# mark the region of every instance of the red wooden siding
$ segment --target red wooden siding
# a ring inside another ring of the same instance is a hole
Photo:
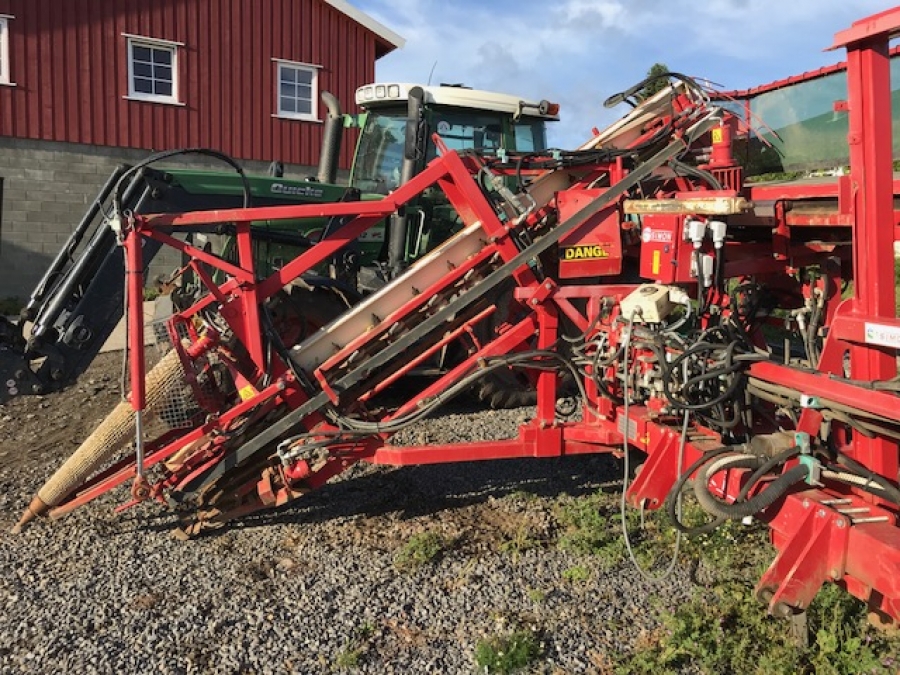
[[[276,118],[275,58],[319,65],[319,89],[334,92],[346,110],[352,110],[355,87],[373,80],[376,55],[384,50],[378,36],[321,0],[64,0],[0,0],[0,14],[9,14],[10,78],[16,87],[0,86],[0,135],[36,139],[157,150],[196,146],[216,148],[240,159],[315,165],[318,161],[323,128],[319,123]],[[124,33],[184,43],[177,55],[179,106],[124,99],[128,92],[126,40]],[[348,166],[352,150],[345,142],[341,165]],[[320,102],[319,117],[325,112]]]

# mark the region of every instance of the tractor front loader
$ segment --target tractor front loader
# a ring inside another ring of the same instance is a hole
[[[457,86],[423,86],[383,82],[360,87],[355,98],[361,113],[343,115],[338,101],[326,91],[322,96],[327,109],[322,151],[316,176],[285,177],[275,162],[268,176],[246,175],[236,162],[216,151],[193,149],[160,153],[133,166],[122,165],[112,173],[31,294],[16,323],[0,317],[0,403],[19,395],[38,395],[65,388],[74,382],[89,366],[124,314],[123,248],[109,223],[114,201],[119,200],[121,210],[140,215],[243,207],[375,200],[417,174],[436,153],[432,132],[454,148],[478,148],[495,154],[520,149],[540,152],[546,148],[546,123],[557,119],[556,106],[546,102],[530,103],[520,97]],[[309,326],[316,329],[365,295],[378,289],[461,227],[460,219],[446,200],[431,192],[406,205],[405,210],[367,230],[316,268],[304,272],[305,294],[297,284],[291,302],[302,305],[310,317]],[[265,277],[343,223],[342,217],[304,217],[255,221],[252,225],[255,274]],[[217,222],[175,234],[188,238],[194,246],[233,263],[238,257],[233,224]],[[196,274],[176,274],[163,290],[172,294],[175,307],[187,307],[207,290]],[[345,126],[359,128],[352,169],[347,185],[338,184],[337,163]],[[225,162],[234,170],[218,171],[168,167],[159,170],[159,162],[183,155]],[[522,397],[499,381],[480,393],[506,403]],[[146,269],[162,246],[154,239],[142,250],[142,262]],[[429,363],[429,371],[446,370],[447,354]],[[225,272],[214,270],[216,283]]]

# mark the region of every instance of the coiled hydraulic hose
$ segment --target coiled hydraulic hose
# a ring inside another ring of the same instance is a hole
[[[708,483],[711,476],[726,468],[753,468],[758,462],[758,458],[750,456],[736,456],[715,463],[703,470],[694,485],[695,494],[702,507],[709,513],[725,519],[739,519],[753,515],[769,507],[786,494],[791,487],[807,478],[810,469],[805,465],[799,465],[782,474],[765,489],[750,499],[729,504],[715,497],[709,489]]]
[[[801,450],[796,445],[764,461],[759,457],[743,454],[722,457],[737,449],[732,446],[725,446],[703,455],[686,470],[673,485],[666,499],[667,513],[675,528],[684,534],[693,535],[709,533],[730,519],[738,519],[754,515],[775,503],[794,485],[807,478],[808,468],[804,465],[796,466],[780,476],[752,499],[745,501],[747,496],[760,480],[778,466],[798,455]],[[822,469],[821,477],[861,489],[900,505],[900,490],[888,479],[868,469],[843,453],[838,453],[837,462],[848,470]],[[713,495],[708,486],[710,478],[720,471],[734,468],[755,468],[733,503],[724,502]],[[677,499],[693,472],[698,472],[694,487],[698,501],[707,512],[715,516],[713,520],[698,526],[687,526],[679,519],[676,508]]]
[[[711,532],[723,524],[728,518],[719,516],[708,522],[697,526],[687,526],[678,518],[676,508],[677,498],[683,489],[685,484],[696,470],[705,473],[701,468],[721,456],[735,450],[735,446],[724,446],[713,451],[706,453],[687,469],[674,484],[666,498],[666,509],[672,523],[679,531],[692,536]],[[761,463],[748,479],[735,500],[736,504],[743,501],[758,482],[775,468],[799,454],[800,450],[798,446],[793,446]]]

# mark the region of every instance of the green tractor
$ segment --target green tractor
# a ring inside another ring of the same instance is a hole
[[[416,175],[438,154],[432,136],[436,134],[450,150],[476,149],[484,153],[537,152],[546,149],[546,122],[558,119],[556,107],[545,101],[529,102],[513,96],[454,86],[422,86],[398,83],[378,83],[360,87],[355,94],[360,114],[343,114],[335,97],[323,92],[327,110],[322,154],[316,177],[286,177],[274,161],[268,176],[247,176],[238,167],[238,172],[153,168],[149,161],[116,169],[32,293],[17,323],[0,318],[0,403],[16,395],[45,393],[68,386],[88,367],[122,316],[124,282],[122,253],[106,217],[113,198],[135,213],[156,213],[228,208],[251,204],[258,206],[378,199]],[[379,288],[462,227],[457,215],[447,202],[423,197],[414,207],[373,229],[334,256],[327,266],[305,279],[304,289],[291,289],[292,306],[307,316],[314,330],[369,293]],[[257,273],[265,276],[342,223],[324,219],[252,223]],[[235,255],[228,224],[188,233],[192,244],[227,259]],[[348,184],[337,184],[337,159],[345,128],[360,129]],[[187,272],[164,280],[175,306],[192,301],[200,287]],[[144,263],[149,265],[159,246],[149,240],[144,248]]]

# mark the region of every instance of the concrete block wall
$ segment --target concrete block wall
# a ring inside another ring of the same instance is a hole
[[[148,156],[149,151],[0,137],[0,176],[3,180],[3,191],[0,211],[0,299],[12,297],[25,301],[48,266],[76,226],[102,186],[117,165],[123,163],[134,163]],[[169,249],[156,259],[150,269],[150,279],[159,274],[166,274],[179,264],[179,256]],[[160,163],[158,167],[175,166],[232,170],[221,163],[186,158]],[[285,175],[303,177],[316,174],[315,167],[285,166]],[[261,162],[239,162],[248,173],[266,174],[268,164]]]

